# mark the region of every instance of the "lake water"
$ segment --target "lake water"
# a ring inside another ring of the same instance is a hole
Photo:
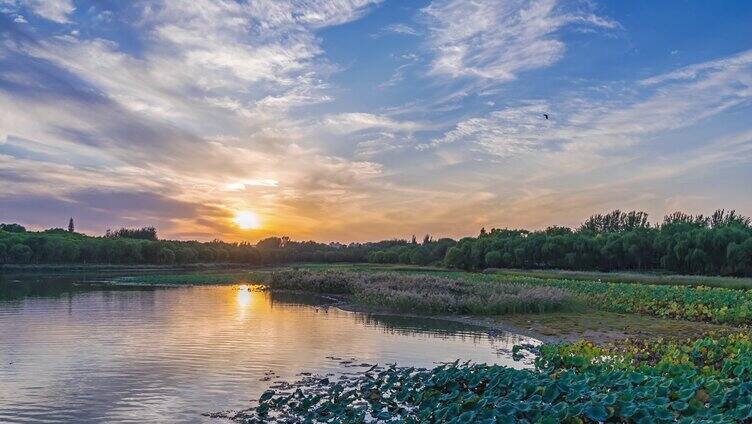
[[[142,289],[109,289],[73,284],[72,279],[48,278],[35,282],[0,282],[0,422],[120,422],[228,422],[200,415],[204,413],[248,408],[268,386],[278,380],[295,381],[303,371],[318,374],[351,372],[359,369],[348,363],[392,363],[428,367],[442,361],[467,360],[521,367],[525,365],[511,360],[508,350],[515,344],[532,340],[510,334],[492,337],[482,328],[433,319],[369,315],[348,312],[324,305],[326,300],[307,295],[259,292],[237,285]]]

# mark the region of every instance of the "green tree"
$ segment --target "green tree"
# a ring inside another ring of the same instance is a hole
[[[486,253],[485,258],[486,266],[495,268],[502,266],[502,252],[494,250],[490,252]]]
[[[176,261],[182,264],[195,262],[198,256],[196,250],[190,247],[185,247],[178,250],[176,254]]]
[[[465,255],[462,249],[458,247],[452,247],[447,250],[446,256],[444,261],[446,266],[454,268],[462,269],[466,268],[466,260]]]
[[[32,249],[28,246],[24,244],[16,244],[10,248],[9,254],[12,262],[17,263],[23,264],[27,263],[31,260],[33,253]]]
[[[10,255],[9,255],[7,246],[3,243],[0,243],[0,264],[7,263],[11,262],[10,261]]]
[[[0,224],[0,230],[13,233],[22,233],[26,232],[26,228],[18,224],[10,223],[12,224]]]
[[[159,250],[158,257],[158,262],[161,264],[171,264],[175,262],[175,254],[172,249],[167,248],[163,248]]]

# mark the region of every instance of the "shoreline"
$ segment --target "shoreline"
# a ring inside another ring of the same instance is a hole
[[[585,340],[598,344],[603,344],[628,339],[636,339],[647,340],[661,338],[686,338],[688,330],[696,330],[698,335],[714,330],[737,331],[743,328],[711,324],[658,318],[644,315],[621,314],[599,311],[591,311],[488,316],[478,315],[436,315],[402,312],[356,304],[349,301],[345,295],[318,293],[296,290],[286,290],[282,289],[272,290],[264,286],[263,291],[315,295],[332,302],[329,306],[346,312],[399,317],[441,320],[475,326],[496,332],[505,332],[533,339],[543,344],[552,344],[569,343]],[[568,331],[551,331],[544,322],[552,316],[557,320],[571,325]],[[594,323],[600,329],[594,330],[578,322],[569,322],[575,319]],[[648,325],[661,327],[670,326],[668,333],[660,333]],[[614,322],[620,323],[627,322],[626,329],[614,328]],[[609,322],[604,330],[600,328],[604,320]]]
[[[510,333],[533,339],[538,342],[543,343],[551,343],[564,342],[565,340],[561,338],[551,337],[504,322],[492,322],[480,316],[464,315],[426,315],[404,312],[397,312],[384,309],[375,308],[354,304],[349,302],[343,298],[338,298],[334,295],[323,295],[323,297],[337,301],[331,306],[346,312],[365,314],[389,316],[412,318],[431,319],[453,322],[475,326],[489,330]],[[298,293],[303,293],[310,294],[310,292],[298,291]]]
[[[582,307],[563,311],[502,313],[497,315],[476,315],[472,314],[448,315],[440,311],[436,314],[415,312],[408,309],[394,310],[387,307],[363,305],[353,301],[345,294],[335,294],[296,289],[272,288],[259,281],[265,291],[276,292],[293,292],[320,297],[330,302],[330,306],[349,312],[389,316],[425,318],[470,325],[485,329],[492,335],[496,332],[506,332],[534,339],[543,343],[568,343],[586,340],[596,343],[612,343],[627,339],[649,340],[658,338],[673,339],[692,337],[710,332],[720,332],[737,330],[741,328],[730,324],[714,324],[703,322],[663,318],[653,316],[605,311]],[[231,285],[239,281],[239,274],[247,272],[251,275],[256,271],[274,271],[279,266],[248,266],[224,264],[193,264],[184,267],[166,266],[114,266],[102,267],[98,265],[85,269],[83,273],[88,271],[127,276],[128,272],[145,275],[144,282],[117,281],[113,278],[97,281],[104,287],[138,288],[179,287],[198,285]],[[172,281],[168,278],[163,283],[160,278],[145,277],[152,273],[180,274],[181,271],[194,272],[186,280]],[[198,280],[203,278],[209,280],[202,284]],[[213,274],[220,278],[205,278]],[[232,277],[231,280],[223,281],[223,277]],[[72,272],[68,275],[82,275]],[[229,272],[225,276],[222,271]],[[21,276],[29,274],[17,273]],[[46,276],[56,276],[52,273]]]
[[[571,338],[563,336],[555,336],[547,335],[505,321],[505,316],[500,316],[501,321],[492,319],[495,317],[464,315],[430,315],[396,311],[360,305],[348,301],[344,295],[314,293],[300,290],[271,290],[265,287],[264,291],[284,293],[312,294],[331,301],[329,307],[333,307],[345,312],[376,315],[412,318],[431,319],[453,322],[480,327],[492,331],[509,333],[533,339],[542,344],[571,342]]]

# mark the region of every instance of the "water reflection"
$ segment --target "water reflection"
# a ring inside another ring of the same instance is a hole
[[[337,373],[351,370],[332,357],[355,358],[360,362],[377,363],[397,362],[404,365],[431,366],[435,361],[468,360],[514,364],[497,350],[511,347],[511,340],[492,339],[480,328],[436,320],[387,316],[367,316],[329,308],[326,299],[299,294],[258,292],[246,286],[211,286],[145,290],[94,290],[77,287],[52,297],[19,297],[17,288],[10,300],[0,301],[0,422],[195,422],[209,419],[199,415],[207,411],[244,408],[270,384],[269,379],[294,379],[299,372]],[[44,294],[39,285],[29,293]]]
[[[250,305],[251,301],[251,293],[247,285],[240,285],[237,290],[237,301],[241,317],[241,319],[244,317],[246,308]]]
[[[240,307],[243,308],[249,305],[250,301],[250,294],[248,285],[243,284],[238,287],[238,295],[237,299]]]
[[[87,292],[95,288],[101,288],[112,276],[107,274],[77,274],[65,275],[43,274],[0,274],[0,301],[15,300],[22,300],[37,297],[66,297],[73,294]],[[149,287],[108,287],[112,291],[132,291],[136,290],[149,291],[154,289]]]

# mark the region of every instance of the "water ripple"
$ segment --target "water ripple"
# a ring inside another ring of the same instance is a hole
[[[255,292],[236,286],[204,286],[153,290],[121,291],[94,290],[63,294],[52,298],[37,297],[0,301],[0,423],[95,422],[192,422],[209,421],[202,412],[248,408],[250,399],[257,398],[274,379],[292,379],[301,372],[338,373],[349,371],[347,359],[357,363],[396,363],[427,367],[437,362],[458,359],[519,365],[497,351],[525,339],[513,336],[492,339],[480,328],[428,319],[366,316],[330,308],[326,312],[313,301],[303,306],[293,299],[286,303],[283,295]]]

